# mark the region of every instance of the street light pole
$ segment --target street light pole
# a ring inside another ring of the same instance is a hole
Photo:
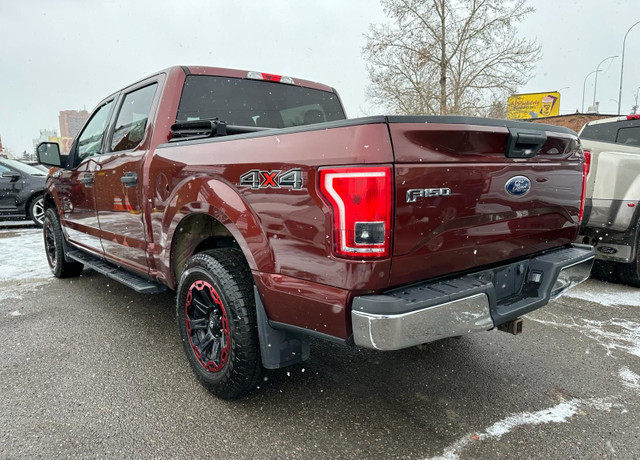
[[[594,90],[593,101],[592,106],[595,107],[596,98],[597,82],[598,75],[596,71],[596,74],[594,86]],[[599,70],[601,64],[610,59],[613,59],[619,56],[609,56],[601,61],[598,65],[597,69],[595,70]]]
[[[637,114],[638,112],[638,100],[640,89],[640,87],[638,87],[636,92],[635,99],[635,103],[633,109],[633,114]]]
[[[593,71],[588,74],[587,75],[584,80],[583,87],[582,104],[581,113],[584,113],[584,102],[585,96],[586,82],[589,76],[600,71],[601,70],[595,70],[597,71]]]
[[[620,80],[619,87],[618,110],[618,114],[622,113],[621,112],[621,102],[623,82],[623,78],[624,60],[625,52],[626,38],[629,33],[636,25],[640,24],[640,21],[638,21],[629,28],[625,34],[623,41],[623,46],[621,64]]]
[[[568,89],[571,87],[567,86],[565,87],[563,87],[556,91],[559,95],[563,89]]]

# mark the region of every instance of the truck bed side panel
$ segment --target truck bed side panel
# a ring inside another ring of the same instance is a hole
[[[391,259],[365,263],[359,260],[338,259],[332,255],[331,214],[316,190],[317,170],[324,165],[347,165],[392,164],[392,153],[387,124],[375,123],[261,136],[231,136],[192,143],[172,143],[157,149],[149,169],[152,203],[151,223],[153,235],[155,265],[165,272],[170,265],[171,244],[177,227],[185,216],[195,213],[210,213],[209,203],[222,203],[215,217],[226,225],[234,226],[240,245],[250,252],[249,260],[256,280],[262,284],[263,302],[269,318],[346,339],[349,319],[346,300],[351,290],[370,291],[386,286],[390,271]],[[263,186],[256,188],[240,184],[240,177],[250,171],[285,172],[294,169],[301,170],[302,188]],[[318,314],[302,316],[300,308],[305,308],[295,280],[305,280],[307,287],[317,285],[317,297],[325,300],[314,304]],[[225,216],[225,208],[234,215]],[[224,189],[226,196],[216,196]]]

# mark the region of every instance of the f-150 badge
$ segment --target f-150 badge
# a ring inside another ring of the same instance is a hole
[[[406,202],[411,203],[416,202],[418,198],[422,198],[442,196],[447,196],[451,195],[451,190],[448,188],[427,188],[423,189],[411,189],[407,190],[406,195]]]
[[[279,170],[269,171],[258,170],[256,169],[247,172],[240,177],[240,185],[250,186],[253,189],[274,188],[278,189],[279,188],[289,187],[294,190],[298,190],[302,189],[303,182],[301,169],[294,169],[283,172]]]

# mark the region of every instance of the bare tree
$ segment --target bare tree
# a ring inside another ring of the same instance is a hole
[[[368,96],[375,104],[395,113],[448,115],[449,114],[495,116],[503,112],[507,97],[527,82],[537,61],[541,55],[540,47],[534,40],[517,37],[517,26],[533,9],[526,5],[526,0],[381,0],[386,14],[391,19],[390,23],[370,26],[363,55],[367,62],[371,84],[368,88]]]

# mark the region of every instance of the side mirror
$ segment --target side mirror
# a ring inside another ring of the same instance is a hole
[[[19,180],[21,176],[17,173],[10,171],[4,171],[2,174],[2,178],[6,178],[10,179],[11,182],[15,182]]]
[[[54,142],[43,142],[38,145],[36,150],[39,163],[46,166],[61,167],[61,157],[59,144]]]

